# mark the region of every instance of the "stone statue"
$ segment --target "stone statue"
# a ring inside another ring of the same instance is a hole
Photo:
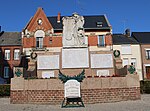
[[[70,17],[63,17],[63,47],[85,47],[88,45],[85,42],[85,37],[83,25],[84,25],[84,20],[83,16],[80,16],[76,13],[75,13]]]

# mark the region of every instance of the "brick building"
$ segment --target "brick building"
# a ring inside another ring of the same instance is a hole
[[[31,19],[23,30],[23,37],[22,35],[23,45],[24,51],[28,54],[30,51],[35,49],[38,50],[46,48],[58,48],[62,47],[62,33],[63,29],[62,18],[64,17],[59,14],[61,13],[58,13],[58,16],[48,17],[45,14],[42,8],[38,8],[37,12],[36,13]],[[84,16],[85,22],[84,27],[85,31],[85,35],[88,36],[88,44],[92,49],[92,46],[97,47],[108,48],[106,47],[112,45],[111,37],[109,36],[107,36],[107,34],[109,35],[110,34],[112,30],[110,25],[106,17],[107,16],[101,15],[97,16]],[[41,32],[42,33],[41,38],[35,36],[40,36],[37,34]]]
[[[3,32],[3,30],[0,34],[0,77],[1,77],[7,80],[9,84],[10,80],[10,78],[14,77],[13,76],[13,67],[17,66],[21,66],[21,57],[20,55],[22,51],[21,37],[21,33],[19,32]]]
[[[84,30],[86,48],[86,50],[84,46],[84,48],[78,49],[73,46],[68,48],[64,47],[63,38],[63,19],[65,19],[64,15],[63,17],[59,12],[57,16],[47,17],[44,12],[42,8],[38,8],[38,9],[34,16],[32,17],[23,30],[22,34],[23,52],[28,60],[30,61],[28,65],[28,70],[33,70],[38,74],[32,72],[32,76],[36,75],[41,78],[45,71],[52,74],[53,76],[57,76],[58,72],[58,69],[62,70],[64,73],[69,74],[77,74],[82,70],[80,69],[85,68],[87,76],[91,76],[101,75],[101,73],[108,73],[105,75],[113,75],[114,73],[112,44],[112,39],[111,35],[112,31],[111,26],[106,16],[105,15],[87,16],[83,16],[84,20],[85,21],[83,26]],[[71,61],[63,56],[64,52],[67,56],[71,58],[75,57],[77,58],[70,60],[76,62],[75,59],[77,59],[79,63],[74,64],[73,62],[68,65],[66,65],[64,61]],[[81,59],[81,61],[85,62],[85,64],[78,67],[77,64],[82,64],[79,59],[82,58]],[[75,17],[78,15],[75,13],[70,17]],[[86,58],[82,57],[83,56],[78,57],[75,56],[81,55],[80,54],[86,57],[88,58]],[[103,61],[103,59],[107,59],[109,61],[107,62]],[[47,64],[44,66],[39,66],[42,64]],[[45,61],[50,61],[48,62],[50,63],[45,63]],[[37,71],[34,70],[37,66]],[[72,53],[77,53],[79,53],[77,55]],[[67,29],[69,33],[69,31],[71,29]],[[69,52],[72,54],[68,55]],[[93,61],[94,65],[91,63]],[[95,63],[97,60],[97,64]]]
[[[136,71],[139,76],[140,80],[143,80],[142,68],[141,57],[140,45],[138,41],[126,33],[127,34],[113,34],[113,50],[116,51],[114,50],[119,50],[120,52],[120,57],[122,61],[122,67],[124,67],[124,66],[133,64],[133,65],[136,69]]]

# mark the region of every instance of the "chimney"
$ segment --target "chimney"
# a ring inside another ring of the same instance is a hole
[[[126,29],[125,31],[125,35],[128,37],[130,37],[130,29]]]
[[[60,17],[61,15],[59,11],[57,18],[57,23],[60,23]]]
[[[0,27],[0,37],[4,32],[5,31],[1,31],[1,25]]]

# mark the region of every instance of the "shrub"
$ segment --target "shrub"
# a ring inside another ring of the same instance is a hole
[[[150,80],[143,80],[141,81],[140,82],[140,87],[141,93],[145,93],[150,94]]]
[[[0,84],[0,97],[6,96],[10,96],[10,84]]]

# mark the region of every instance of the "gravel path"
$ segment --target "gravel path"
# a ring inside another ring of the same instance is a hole
[[[150,111],[150,95],[144,94],[145,95],[141,95],[141,100],[131,101],[126,101],[113,103],[109,103],[93,104],[87,104],[86,103],[85,108],[61,108],[61,106],[59,105],[41,105],[25,104],[10,104],[9,100],[11,99],[7,98],[0,98],[0,111]]]

